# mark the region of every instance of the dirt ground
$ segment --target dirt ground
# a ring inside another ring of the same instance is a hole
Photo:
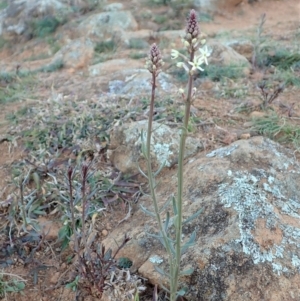
[[[26,287],[19,293],[7,293],[2,300],[39,300],[43,301],[92,300],[100,300],[96,297],[89,295],[87,289],[77,293],[66,287],[67,283],[73,282],[76,276],[74,266],[71,259],[73,254],[69,247],[62,252],[60,245],[57,241],[57,235],[62,225],[58,211],[38,219],[43,227],[43,241],[37,241],[20,229],[20,238],[16,235],[13,244],[17,248],[10,257],[0,250],[0,268],[6,275],[4,279],[9,279],[12,274],[25,279]],[[44,73],[36,77],[35,87],[30,97],[24,99],[20,102],[0,103],[0,214],[3,218],[7,212],[11,196],[20,192],[11,182],[12,164],[30,157],[25,145],[26,139],[15,130],[30,125],[30,120],[22,118],[22,122],[17,125],[12,125],[12,120],[6,117],[18,113],[22,108],[43,107],[43,102],[52,97],[53,93],[66,95],[71,93],[79,99],[94,99],[100,91],[95,79],[88,77],[85,69],[78,71],[62,69],[51,73]],[[300,6],[298,0],[280,0],[278,1],[261,1],[250,4],[245,2],[227,7],[226,9],[215,13],[211,22],[200,23],[201,29],[209,37],[218,37],[222,39],[229,34],[234,39],[255,34],[261,15],[266,12],[267,20],[264,27],[264,33],[269,39],[288,47],[297,44],[300,52],[299,42],[300,38]],[[264,116],[261,110],[255,110],[238,113],[235,110],[240,100],[233,97],[216,96],[215,88],[222,89],[217,82],[208,82],[203,84],[193,107],[193,114],[208,124],[212,122],[217,125],[215,128],[198,126],[193,134],[206,142],[206,152],[217,147],[229,144],[238,139],[246,139],[252,135],[248,125],[254,115]],[[8,71],[16,69],[16,62],[21,63],[24,69],[27,63],[30,69],[45,64],[45,60],[37,60],[29,63],[27,59],[47,46],[29,40],[26,44],[15,44],[11,49],[3,49],[0,53],[1,64],[6,65]],[[282,116],[288,118],[290,123],[295,127],[300,126],[299,86],[289,85],[272,105],[272,110]],[[100,240],[106,237],[128,213],[128,206],[118,204],[109,206],[98,219],[94,225]],[[236,85],[243,84],[248,87],[248,92],[245,96],[245,103],[251,103],[254,95],[259,95],[258,82],[266,77],[264,70],[256,69],[243,81],[230,82],[232,88],[236,89]],[[0,240],[3,250],[8,248],[9,244],[7,229],[0,234]],[[155,14],[160,14],[168,9],[164,7],[152,6],[147,8]],[[295,156],[299,157],[297,146],[293,141],[285,141],[284,145],[295,150]],[[132,7],[131,1],[123,1],[124,5],[132,9],[134,15],[144,7]],[[128,57],[130,51],[118,50],[114,57]],[[166,170],[163,175],[172,174],[175,170]],[[152,300],[150,295],[146,295],[143,300]],[[30,254],[34,255],[31,260],[25,261]],[[277,139],[282,134],[278,132]],[[8,260],[12,261],[5,265]]]

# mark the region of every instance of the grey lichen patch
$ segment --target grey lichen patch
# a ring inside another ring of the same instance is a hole
[[[206,157],[210,157],[209,158],[213,157],[217,157],[221,158],[229,156],[234,150],[238,148],[238,145],[232,144],[234,145],[228,146],[230,147],[225,147],[219,148],[213,151],[206,155]]]
[[[170,159],[170,157],[173,153],[170,149],[170,144],[162,143],[158,143],[154,144],[154,151],[161,166],[163,163],[165,166],[170,167],[172,163]]]
[[[285,187],[275,178],[262,171],[259,171],[254,174],[246,172],[237,172],[233,174],[232,183],[219,185],[219,192],[221,201],[225,206],[235,209],[238,214],[240,237],[237,241],[241,243],[243,248],[243,252],[251,257],[255,264],[266,262],[270,263],[274,271],[278,274],[300,272],[300,218],[298,223],[289,223],[288,218],[282,218],[282,215],[287,215],[299,218],[300,203],[298,199],[293,200],[285,197],[284,193]],[[263,245],[254,238],[258,220],[265,220],[265,228],[269,229],[270,233],[277,228],[282,236],[281,238]]]
[[[143,143],[146,148],[146,146],[148,123],[147,119],[135,122],[125,124],[119,127],[115,127],[111,135],[111,149],[115,149],[111,156],[113,162],[117,168],[123,172],[133,172],[138,170],[137,166],[137,162],[142,163],[144,158],[142,151]],[[154,165],[158,167],[161,166],[171,167],[177,163],[178,159],[178,155],[180,135],[179,131],[166,125],[154,121],[153,124],[152,133],[150,142],[151,146],[151,160]],[[203,149],[203,145],[199,140],[189,136],[186,142],[186,146],[184,156],[186,158],[196,153],[198,150]],[[127,164],[122,164],[123,161]]]

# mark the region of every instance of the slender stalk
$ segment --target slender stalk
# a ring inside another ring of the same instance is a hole
[[[86,186],[88,174],[88,172],[90,165],[88,165],[84,162],[81,167],[81,171],[82,185],[81,189],[82,195],[82,230],[81,241],[81,245],[85,246],[86,240],[85,226],[86,214],[88,211],[88,200],[86,194]]]
[[[20,181],[20,195],[22,210],[21,208],[22,214],[22,215],[25,227],[27,227],[28,224],[27,223],[25,208],[24,195],[24,181]]]
[[[151,145],[152,125],[152,121],[154,109],[155,92],[156,84],[156,76],[158,75],[153,72],[152,75],[152,90],[150,104],[150,110],[149,114],[147,134],[146,149],[146,155],[148,179],[150,191],[154,207],[154,209],[159,228],[160,234],[161,234],[165,244],[169,262],[171,279],[170,279],[170,292],[174,291],[176,295],[176,287],[173,286],[173,281],[172,281],[174,273],[174,262],[172,253],[170,247],[170,243],[168,239],[167,234],[164,229],[160,213],[155,190],[155,182],[152,170],[151,159]],[[170,301],[175,301],[175,297],[173,300],[171,297]]]
[[[181,249],[182,227],[182,215],[183,193],[183,176],[184,156],[186,140],[188,128],[188,124],[190,115],[190,110],[192,102],[193,77],[193,75],[189,73],[188,89],[187,96],[185,104],[185,112],[183,124],[183,128],[181,130],[180,143],[178,163],[178,172],[177,203],[178,217],[177,221],[176,238],[176,253],[174,277],[173,279],[174,283],[175,291],[175,295],[171,295],[171,300],[175,300],[178,287],[179,274],[180,270],[181,254]],[[193,62],[194,58],[194,50],[192,50],[190,56],[190,61]]]
[[[71,167],[69,167],[68,172],[68,184],[69,188],[70,204],[71,217],[72,227],[74,238],[74,244],[75,252],[78,256],[79,258],[79,248],[77,236],[76,231],[75,218],[75,214],[73,196],[73,187],[72,182],[73,172],[73,168]]]

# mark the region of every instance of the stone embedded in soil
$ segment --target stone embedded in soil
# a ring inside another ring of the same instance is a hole
[[[142,146],[141,133],[143,130],[145,144],[148,124],[148,120],[143,120],[141,121],[134,122],[121,126],[117,126],[112,130],[110,138],[111,138],[109,156],[111,161],[116,168],[125,173],[134,173],[139,172],[138,168],[138,164],[142,167],[146,166],[142,154]],[[165,167],[171,167],[177,163],[178,157],[180,130],[178,129],[173,129],[166,125],[155,122],[153,122],[153,131],[151,139],[152,154],[152,161],[155,166],[159,167],[164,164]],[[185,159],[203,148],[202,142],[192,137],[188,137],[186,143]]]
[[[57,62],[62,62],[63,66],[67,68],[77,69],[85,67],[89,65],[93,57],[94,53],[94,44],[88,39],[84,38],[80,38],[71,41],[58,51],[53,58],[50,64],[54,64]]]
[[[213,65],[220,66],[234,66],[237,68],[242,68],[243,72],[245,75],[249,75],[250,73],[251,66],[248,60],[242,55],[237,52],[232,48],[229,46],[223,44],[218,41],[209,40],[206,45],[213,50],[212,51],[210,58],[209,56],[209,63]]]
[[[138,25],[135,19],[130,11],[110,11],[108,12],[104,12],[92,14],[91,16],[87,18],[79,25],[78,29],[80,33],[88,37],[102,38],[106,35],[112,36],[117,31],[129,30],[133,31],[138,29]]]
[[[226,44],[232,48],[238,53],[243,56],[246,57],[249,62],[251,62],[253,56],[254,50],[254,46],[252,42],[250,41],[244,40],[246,41],[233,40],[235,41],[230,41],[226,43]]]
[[[61,274],[60,272],[56,272],[51,276],[50,281],[50,283],[53,284],[57,284],[58,281]]]
[[[236,141],[228,146],[217,149],[207,154],[199,153],[184,168],[184,203],[183,214],[185,219],[203,207],[203,213],[197,218],[183,227],[184,241],[188,239],[193,231],[196,231],[196,244],[182,256],[182,268],[192,265],[195,270],[191,277],[183,278],[183,285],[190,289],[186,296],[188,300],[218,300],[228,301],[253,300],[257,301],[264,300],[297,300],[300,293],[299,281],[300,277],[300,250],[299,246],[300,228],[300,192],[298,188],[300,180],[300,165],[295,159],[291,151],[266,138],[254,137],[249,139]],[[148,236],[144,232],[157,233],[156,222],[146,217],[142,211],[137,209],[132,218],[110,233],[103,243],[113,246],[113,238],[120,241],[125,232],[136,241],[133,245],[125,247],[121,252],[131,259],[141,274],[154,284],[162,281],[149,266],[149,257],[153,254],[158,254],[164,261],[158,267],[166,269],[167,258],[160,243]],[[157,190],[160,207],[176,189],[176,172],[174,176],[160,177]],[[151,200],[145,196],[140,202],[144,206],[151,210]],[[134,262],[137,255],[143,254],[144,250],[144,261]]]
[[[108,235],[108,231],[104,229],[103,231],[102,229],[102,234],[103,236],[107,236]]]

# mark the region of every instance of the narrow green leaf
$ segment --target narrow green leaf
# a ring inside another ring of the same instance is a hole
[[[43,211],[39,210],[34,210],[33,213],[37,215],[43,215],[43,216],[47,215],[47,213]]]
[[[196,237],[196,233],[194,230],[193,233],[191,235],[190,239],[183,245],[181,249],[181,253],[184,254],[185,251],[190,247],[194,245]]]
[[[154,173],[154,177],[158,176],[161,171],[165,166],[166,162],[166,159],[161,165],[158,170]]]
[[[15,285],[19,291],[24,289],[25,287],[25,283],[20,281],[18,281],[14,282]]]
[[[205,208],[202,208],[199,210],[191,216],[184,221],[183,220],[183,225],[191,221],[200,215],[204,209]]]
[[[170,215],[168,211],[166,214],[166,220],[164,225],[165,231],[166,232],[167,232],[170,219]]]
[[[144,133],[142,129],[141,131],[141,147],[143,156],[148,160],[150,158],[147,158],[147,149],[144,138]]]
[[[152,217],[156,218],[156,215],[152,212],[147,209],[142,205],[140,205],[141,210],[146,214]]]
[[[171,243],[170,245],[170,249],[173,256],[175,257],[176,253],[174,246],[174,243]]]
[[[166,245],[164,240],[162,236],[160,235],[153,234],[146,232],[146,234],[159,240],[165,249],[166,249]]]
[[[178,211],[177,209],[176,200],[174,196],[172,197],[173,211],[174,215],[177,215]]]
[[[147,179],[148,179],[148,177],[142,170],[139,165],[140,164],[137,164],[139,172]]]
[[[161,213],[167,208],[170,203],[172,199],[173,198],[169,198],[168,200],[159,211],[159,213]]]
[[[16,287],[7,285],[5,288],[5,291],[8,292],[17,292],[18,291]]]
[[[170,290],[167,288],[162,284],[159,285],[163,288],[163,290],[170,294]]]
[[[107,261],[111,259],[112,257],[112,249],[109,248],[105,253],[104,257],[103,258],[104,261]]]
[[[32,175],[34,181],[36,186],[36,189],[39,191],[41,187],[40,182],[40,178],[37,172],[34,172]]]
[[[166,272],[162,269],[155,265],[154,264],[154,268],[160,275],[168,277],[170,276],[170,274]]]
[[[183,288],[181,289],[177,292],[177,296],[184,296],[188,290],[187,288]]]
[[[173,223],[176,229],[178,228],[178,215],[174,215],[176,216],[173,216]]]
[[[183,276],[187,276],[191,275],[194,271],[193,267],[192,269],[191,267],[190,269],[182,271],[180,271],[180,275]]]
[[[146,234],[157,239],[163,238],[159,235],[155,234],[154,234],[147,232],[146,233]]]

